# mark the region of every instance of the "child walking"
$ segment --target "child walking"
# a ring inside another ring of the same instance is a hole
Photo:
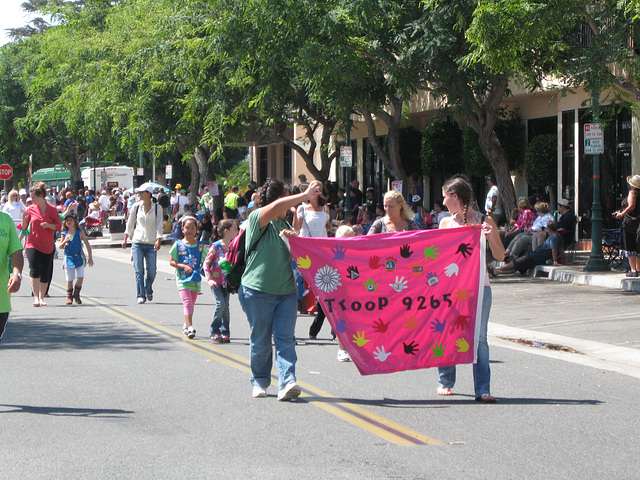
[[[75,214],[71,213],[66,213],[63,218],[63,223],[60,244],[60,248],[64,248],[64,257],[63,266],[67,283],[67,292],[66,305],[72,305],[74,300],[78,304],[82,304],[80,293],[83,284],[84,276],[84,265],[93,266],[92,250],[84,231],[80,229],[79,223]],[[83,242],[86,247],[88,255],[88,262],[86,261],[82,246]],[[72,283],[76,280],[75,287]]]
[[[169,262],[172,267],[176,268],[176,278],[177,288],[183,302],[185,322],[183,328],[183,334],[191,340],[195,337],[196,331],[193,326],[192,321],[195,303],[201,288],[201,278],[200,271],[206,256],[203,243],[196,240],[198,226],[196,218],[191,216],[182,216],[182,231],[184,238],[175,242],[170,251],[171,258]]]
[[[230,243],[239,234],[237,225],[234,220],[227,219],[219,222],[216,231],[218,240],[212,243],[205,260],[204,267],[205,276],[215,298],[216,302],[216,307],[210,329],[210,340],[214,343],[230,343],[230,338],[229,321],[230,323],[229,300],[230,294],[226,284],[226,273],[225,268],[228,264],[226,256]]]

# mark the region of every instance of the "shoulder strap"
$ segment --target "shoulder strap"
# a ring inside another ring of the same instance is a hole
[[[265,227],[265,228],[256,241],[248,251],[245,251],[245,262],[249,257],[250,253],[257,248],[257,245],[262,237],[270,227],[271,226],[271,222],[269,222]]]
[[[133,229],[134,231],[137,224],[137,216],[139,208],[139,204],[137,202],[134,206],[134,207],[132,210],[132,215],[134,216],[134,220]]]

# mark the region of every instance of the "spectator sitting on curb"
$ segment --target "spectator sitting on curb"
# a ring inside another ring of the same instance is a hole
[[[556,222],[549,222],[546,227],[549,233],[548,237],[541,246],[521,257],[519,257],[501,267],[489,267],[488,269],[490,276],[494,277],[500,274],[509,274],[517,271],[524,275],[530,268],[534,268],[535,266],[544,264],[549,260],[553,259],[553,265],[560,265],[563,255],[563,242],[562,238],[558,233],[558,226]]]

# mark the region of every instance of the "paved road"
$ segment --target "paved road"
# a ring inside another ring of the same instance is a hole
[[[436,397],[436,372],[428,370],[362,378],[352,364],[338,364],[326,325],[318,341],[300,343],[298,377],[305,392],[298,403],[277,403],[274,388],[267,399],[251,399],[248,368],[248,327],[235,297],[232,304],[232,344],[217,347],[207,342],[206,335],[214,300],[207,290],[199,297],[194,321],[199,334],[194,342],[181,337],[182,311],[164,246],[154,303],[136,306],[133,273],[126,253],[116,249],[96,251],[96,267],[87,271],[84,306],[64,307],[61,272],[57,269],[49,307],[34,309],[25,287],[14,299],[14,311],[0,349],[4,369],[0,385],[1,477],[10,479],[125,478],[347,478],[364,479],[497,478],[636,478],[640,466],[636,399],[640,391],[640,376],[634,362],[640,352],[640,326],[636,294],[515,277],[499,278],[494,284],[492,355],[493,393],[501,399],[498,405],[478,405],[474,400],[470,365],[460,367],[454,397]],[[580,353],[564,353],[544,347],[546,339],[562,340]],[[304,338],[312,317],[299,317],[298,336]],[[535,337],[537,347],[497,337],[527,340]]]

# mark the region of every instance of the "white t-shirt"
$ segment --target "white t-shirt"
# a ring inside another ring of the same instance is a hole
[[[16,202],[8,202],[4,204],[3,211],[11,216],[13,220],[16,225],[22,222],[22,211],[26,209],[25,205],[20,201]]]
[[[99,197],[99,201],[100,209],[103,210],[108,210],[110,205],[110,201],[108,196],[104,194],[103,194]]]
[[[493,185],[490,189],[487,195],[485,203],[485,213],[492,209],[492,213],[498,215],[502,214],[502,210],[501,199],[497,185]],[[497,197],[496,204],[494,206],[492,200],[494,196]]]
[[[176,213],[184,213],[184,206],[188,204],[189,204],[189,200],[187,196],[181,194],[181,195],[177,196],[176,198],[176,202],[174,202],[178,205],[178,209]]]
[[[300,237],[328,237],[326,226],[330,218],[326,205],[321,212],[312,211],[303,204],[298,208],[297,217],[302,220],[302,225],[300,231]],[[304,210],[304,216],[303,213],[303,208]]]

